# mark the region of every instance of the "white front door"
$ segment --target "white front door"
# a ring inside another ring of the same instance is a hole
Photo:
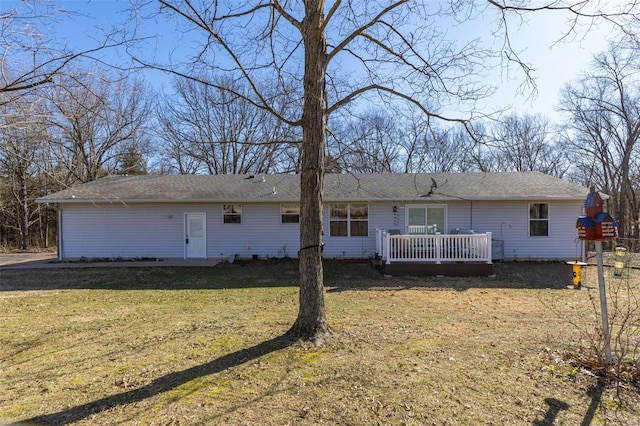
[[[206,217],[204,213],[185,213],[185,258],[206,258]]]

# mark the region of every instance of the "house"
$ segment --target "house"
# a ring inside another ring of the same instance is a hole
[[[580,216],[588,189],[539,172],[487,173],[467,173],[397,174],[327,174],[325,180],[324,203],[324,257],[329,258],[381,258],[387,264],[418,260],[423,263],[468,263],[471,253],[485,265],[496,259],[541,260],[574,259],[580,257],[583,248],[576,238],[576,217]],[[231,256],[246,258],[297,257],[299,246],[299,216],[300,176],[287,174],[257,175],[160,175],[107,177],[46,196],[36,201],[57,206],[59,229],[58,256],[62,261],[81,258],[142,257],[169,258],[225,258]]]

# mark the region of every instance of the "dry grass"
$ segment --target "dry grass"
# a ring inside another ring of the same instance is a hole
[[[560,355],[579,348],[581,336],[567,321],[567,316],[592,309],[588,291],[566,290],[571,281],[570,267],[562,264],[496,264],[497,278],[383,279],[364,264],[332,263],[326,266],[326,300],[328,319],[336,334],[320,349],[301,343],[289,345],[276,340],[292,323],[297,312],[296,263],[257,263],[225,264],[215,268],[169,268],[0,271],[0,423],[24,421],[49,424],[171,424],[316,425],[406,424],[410,425],[513,424],[638,424],[640,405],[637,389],[598,386],[598,379],[566,362]]]

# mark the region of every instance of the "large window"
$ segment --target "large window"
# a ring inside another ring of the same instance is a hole
[[[406,205],[407,223],[407,230],[408,234],[417,235],[444,233],[446,232],[446,205]]]
[[[368,204],[348,204],[330,204],[330,236],[368,236]]]
[[[227,204],[223,206],[223,223],[228,224],[238,224],[242,223],[242,205],[238,204]]]
[[[281,223],[299,223],[300,209],[299,204],[281,204]]]
[[[549,236],[549,203],[529,203],[529,236]]]

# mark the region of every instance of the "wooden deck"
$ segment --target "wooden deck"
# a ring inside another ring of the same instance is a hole
[[[374,264],[384,275],[397,276],[407,275],[416,276],[488,276],[493,274],[491,233],[477,234],[415,234],[401,235],[383,230],[376,230],[376,246],[377,256]]]

